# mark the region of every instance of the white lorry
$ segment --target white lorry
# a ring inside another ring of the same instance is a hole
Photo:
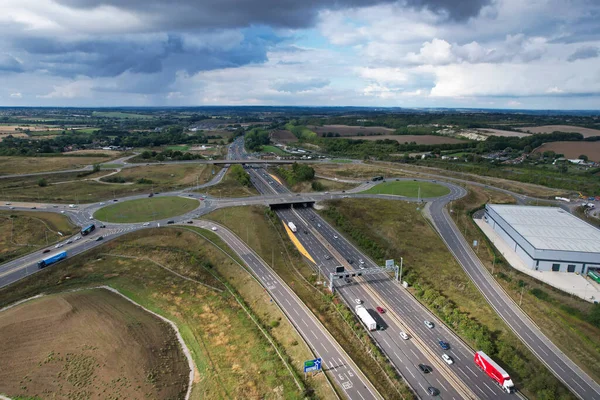
[[[355,307],[355,311],[358,316],[365,325],[369,331],[373,331],[377,330],[377,324],[366,308],[362,305],[358,305]]]

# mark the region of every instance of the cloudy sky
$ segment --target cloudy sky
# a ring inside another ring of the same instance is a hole
[[[600,1],[594,0],[155,0],[1,0],[0,5],[0,106],[133,106],[230,105],[356,105],[364,106],[600,109]]]

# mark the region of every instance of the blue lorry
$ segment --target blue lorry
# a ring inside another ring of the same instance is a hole
[[[66,258],[67,254],[66,250],[61,252],[53,255],[42,260],[38,262],[38,266],[40,269],[60,261]]]

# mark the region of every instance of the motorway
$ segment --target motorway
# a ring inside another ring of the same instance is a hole
[[[360,299],[371,313],[386,329],[382,331],[371,332],[372,337],[400,373],[420,397],[428,397],[427,388],[434,387],[441,391],[440,398],[456,399],[461,398],[502,399],[510,397],[488,377],[476,367],[473,361],[474,351],[469,348],[405,290],[383,273],[378,275],[364,276],[360,282],[355,278],[350,284],[343,283],[335,287],[352,310],[355,306],[355,299]],[[376,264],[357,249],[310,208],[300,206],[293,209],[276,211],[284,223],[293,222],[298,228],[297,238],[317,263],[317,269],[327,277],[338,265],[344,265],[348,269],[353,269],[347,260],[352,260],[356,266],[362,258],[367,268],[377,268]],[[286,193],[287,189],[275,181],[262,169],[250,169],[252,182],[261,193],[270,192]],[[464,189],[448,184],[451,192],[447,197],[453,199],[463,197]],[[441,357],[442,353],[448,353],[456,362],[450,366],[445,365]],[[424,375],[418,367],[419,363],[432,366],[433,372]],[[444,352],[439,345],[439,339],[450,343],[451,349]],[[378,316],[373,310],[378,306],[385,306],[387,313]],[[412,338],[404,341],[400,336],[400,330],[409,333]],[[435,329],[426,328],[424,324],[425,319],[435,323]]]
[[[236,235],[223,226],[210,221],[201,221],[194,222],[194,225],[207,229],[218,228],[213,233],[218,235],[247,265],[276,302],[292,324],[310,347],[316,357],[322,358],[324,368],[343,391],[349,399],[381,399],[380,395],[351,359],[318,319],[279,276],[251,249]]]
[[[352,309],[354,299],[361,298],[369,309],[383,304],[389,311],[382,316],[374,315],[388,329],[374,332],[372,336],[397,368],[422,398],[427,386],[436,386],[442,393],[442,398],[476,397],[481,398],[502,398],[506,396],[492,381],[478,370],[472,360],[473,351],[454,335],[403,289],[384,275],[357,278],[350,284],[343,283],[335,285],[342,297]],[[600,399],[600,386],[551,343],[493,279],[470,248],[445,209],[449,202],[463,196],[466,191],[459,186],[443,182],[437,182],[451,188],[451,194],[437,199],[422,199],[429,202],[430,218],[450,250],[495,310],[540,360],[580,399]],[[204,199],[195,211],[173,218],[177,224],[200,216],[218,208],[254,204],[270,204],[278,202],[306,202],[345,197],[380,198],[407,201],[418,200],[386,195],[367,195],[351,193],[293,194],[264,174],[264,169],[249,169],[252,181],[260,192],[271,194],[239,199],[216,199],[189,192],[220,182],[226,171],[227,165],[209,183],[180,191],[160,194],[166,196],[176,195]],[[363,259],[367,267],[376,265],[310,209],[301,207],[296,209],[277,211],[283,221],[301,221],[309,233],[296,235],[325,273],[341,264],[351,268],[347,260]],[[104,242],[94,240],[101,234],[107,241],[128,232],[148,227],[143,224],[106,224],[106,228],[97,229],[93,234],[65,246],[60,250],[68,250],[70,256],[86,251]],[[36,263],[44,257],[40,251],[0,265],[0,288],[38,271]],[[48,205],[40,207],[36,211],[63,212],[79,225],[88,224],[93,213],[105,204],[95,203],[72,209],[62,206]],[[442,352],[437,343],[440,338],[449,342],[452,348],[447,352],[457,361],[451,366],[445,366],[439,357]],[[247,161],[242,140],[237,140],[230,146],[228,158]],[[435,368],[427,377],[415,368],[416,363],[425,361]],[[520,202],[529,201],[529,197],[487,185],[464,181],[511,194]],[[371,386],[356,373],[352,387]],[[403,342],[398,335],[401,329],[414,337]],[[424,318],[434,322],[435,329],[425,329]],[[348,357],[342,357],[343,364],[356,371]],[[32,207],[14,203],[15,210],[28,210]],[[165,220],[151,222],[150,227],[167,224]],[[303,335],[317,354],[315,342]],[[141,195],[120,199],[119,201],[147,197]],[[334,376],[337,383],[343,387],[342,381]],[[434,176],[438,179],[452,180],[446,177]],[[324,335],[318,342],[327,342]],[[327,351],[336,351],[332,346]],[[351,399],[356,397],[347,393]]]

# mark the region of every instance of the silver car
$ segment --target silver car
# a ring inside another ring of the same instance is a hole
[[[427,320],[426,321],[425,319],[424,324],[430,329],[434,328],[434,324],[431,322]]]

